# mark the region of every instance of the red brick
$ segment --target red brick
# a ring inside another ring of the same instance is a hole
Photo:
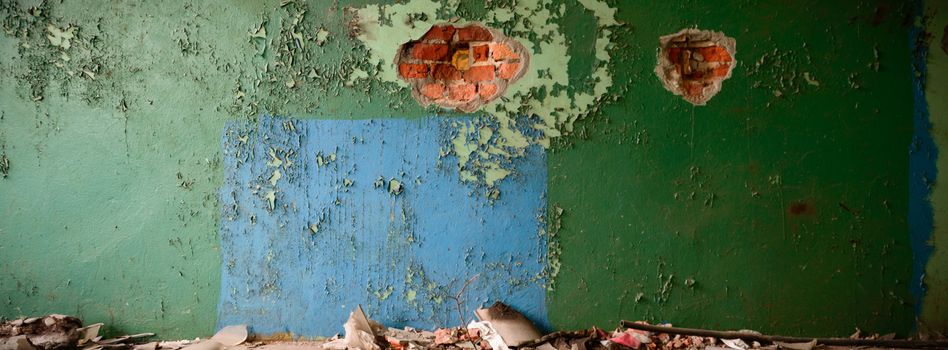
[[[489,56],[489,45],[479,45],[477,46],[472,46],[471,49],[472,55],[475,62],[482,62],[487,60]]]
[[[440,83],[428,83],[422,87],[421,92],[426,97],[437,100],[443,97],[445,89],[444,84]]]
[[[458,29],[458,42],[485,41],[489,41],[493,39],[492,34],[486,29],[482,27],[474,25],[469,26]]]
[[[493,80],[494,78],[494,66],[490,65],[484,65],[482,66],[474,66],[472,67],[464,73],[464,79],[470,82],[475,82]]]
[[[703,60],[707,62],[730,62],[732,59],[730,55],[725,48],[718,46],[711,46],[697,49],[696,51],[703,56]]]
[[[438,44],[416,43],[411,50],[412,57],[423,60],[442,61],[448,56],[449,46],[445,44]]]
[[[465,84],[461,84],[453,85],[449,87],[449,97],[453,100],[463,102],[469,101],[474,99],[477,95],[476,86],[473,84],[463,83]]]
[[[491,44],[491,50],[493,59],[498,61],[503,60],[519,59],[519,57],[510,47],[505,44],[499,43]]]
[[[480,83],[478,86],[478,92],[481,97],[486,100],[492,98],[497,92],[498,88],[496,84],[490,83]]]
[[[674,64],[678,64],[680,62],[681,58],[681,49],[679,48],[669,48],[667,52],[668,59]]]
[[[520,67],[520,63],[502,63],[498,69],[498,74],[500,78],[505,79],[510,79],[514,77],[518,72]]]
[[[423,36],[422,40],[441,40],[450,42],[453,38],[455,31],[455,27],[448,25],[441,26],[434,26]]]
[[[690,81],[682,83],[682,87],[686,95],[691,96],[698,96],[702,95],[704,84],[700,82],[694,82]]]
[[[432,74],[434,79],[448,81],[456,80],[461,79],[461,73],[453,66],[449,64],[439,64],[434,67]]]
[[[419,78],[426,78],[428,71],[428,66],[425,64],[417,64],[403,63],[399,65],[399,72],[402,77],[410,79]]]

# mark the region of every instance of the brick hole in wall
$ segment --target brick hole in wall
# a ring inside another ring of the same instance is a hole
[[[726,36],[721,32],[693,29],[684,29],[676,33],[660,37],[660,49],[657,60],[656,73],[666,89],[695,105],[703,105],[720,91],[724,80],[730,78],[733,69],[736,43],[734,39]]]
[[[396,63],[400,77],[411,85],[413,97],[423,106],[435,105],[464,112],[471,112],[504,95],[508,86],[515,83],[524,73],[529,64],[529,55],[522,44],[504,35],[499,31],[474,22],[463,26],[448,24],[435,24],[422,38],[402,44],[396,56]]]

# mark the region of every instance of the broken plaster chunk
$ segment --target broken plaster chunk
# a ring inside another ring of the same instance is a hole
[[[248,336],[247,325],[235,325],[225,327],[218,331],[211,339],[225,346],[235,346],[244,342]]]
[[[688,28],[676,33],[660,37],[660,48],[657,59],[656,73],[665,88],[676,95],[680,95],[687,101],[695,105],[704,105],[722,89],[723,81],[731,77],[735,62],[736,41],[720,32]]]

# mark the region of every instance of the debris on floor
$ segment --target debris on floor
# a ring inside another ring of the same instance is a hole
[[[636,322],[622,321],[619,328],[610,332],[594,327],[588,330],[559,331],[544,335],[522,314],[504,303],[498,302],[490,307],[476,310],[475,314],[480,321],[472,321],[465,327],[440,328],[430,331],[408,327],[401,329],[387,327],[369,318],[360,306],[353,310],[344,326],[345,336],[337,335],[324,341],[283,341],[252,339],[246,325],[227,326],[221,329],[211,338],[202,339],[142,343],[155,334],[147,333],[104,339],[99,334],[102,323],[84,326],[78,318],[62,315],[18,319],[0,323],[0,350],[226,350],[416,350],[429,349],[452,350],[499,350],[522,349],[551,350],[672,350],[685,349],[730,350],[766,349],[770,350],[859,349],[948,349],[948,340],[896,340],[893,334],[864,336],[858,331],[847,338],[814,338],[765,335],[751,330],[721,331],[673,327],[669,324],[655,325],[640,321]]]
[[[105,339],[98,335],[99,330],[103,324],[99,323],[83,327],[81,320],[75,317],[55,314],[42,317],[23,318],[6,322],[0,323],[0,350],[36,350],[75,349],[79,348],[88,350],[109,349],[132,349],[136,341],[153,336],[153,333],[145,333]]]
[[[520,346],[525,343],[540,338],[542,335],[532,322],[528,320],[525,316],[511,307],[501,302],[497,302],[488,308],[482,308],[475,311],[476,316],[482,321],[490,323],[507,345],[512,346]]]

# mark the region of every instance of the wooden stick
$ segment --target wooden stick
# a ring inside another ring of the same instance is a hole
[[[710,337],[721,339],[739,339],[764,343],[782,342],[787,343],[805,343],[816,340],[817,344],[837,346],[864,346],[906,348],[948,348],[948,340],[936,340],[932,341],[912,340],[861,339],[839,338],[815,338],[765,335],[750,333],[730,331],[719,331],[699,329],[660,326],[637,323],[623,320],[620,324],[624,327],[652,332]]]

